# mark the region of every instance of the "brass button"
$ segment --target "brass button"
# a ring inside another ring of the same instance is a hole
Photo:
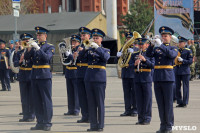
[[[157,63],[160,64],[160,62]]]
[[[39,62],[37,61],[36,61],[37,63]]]
[[[158,58],[161,59],[161,57]]]

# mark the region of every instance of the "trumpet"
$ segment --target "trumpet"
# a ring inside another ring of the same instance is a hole
[[[83,43],[85,47],[90,47],[91,43],[95,41],[92,39],[89,40],[84,40]]]
[[[33,42],[37,42],[35,43],[39,42],[37,40],[33,40],[33,38],[32,38],[28,41],[21,41],[21,46],[24,48],[28,48],[32,47],[31,43]]]
[[[139,68],[140,70],[140,63],[138,63],[137,67],[137,71],[135,72],[139,73],[140,72]],[[142,50],[141,49],[139,55],[143,54],[142,53]],[[142,60],[138,57],[138,58],[140,61]]]

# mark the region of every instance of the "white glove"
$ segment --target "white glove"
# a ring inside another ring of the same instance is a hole
[[[155,34],[154,39],[160,39],[160,35],[156,35]]]
[[[30,42],[29,45],[30,45],[36,49],[37,50],[41,49],[40,48],[36,42]]]
[[[135,52],[134,51],[132,48],[128,48],[128,52],[131,53]]]
[[[85,50],[87,50],[91,47],[88,45],[87,45],[85,46]]]
[[[120,57],[122,54],[122,52],[117,52],[117,57]]]
[[[92,42],[90,45],[92,49],[93,48],[97,49],[99,47],[97,43]]]
[[[154,45],[156,47],[160,47],[162,43],[160,39],[158,37],[157,39],[153,39]]]
[[[68,52],[67,50],[65,53],[66,56],[69,56],[70,54],[69,50]]]
[[[178,56],[178,61],[181,62],[183,62],[183,58],[179,57]]]

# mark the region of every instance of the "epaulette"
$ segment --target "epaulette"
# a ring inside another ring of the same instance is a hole
[[[139,50],[137,51],[132,52],[135,54],[135,53],[139,53],[140,51]]]
[[[189,48],[185,48],[187,50],[191,50]]]
[[[54,44],[48,43],[46,44],[52,45]]]
[[[8,49],[9,51],[9,48],[5,48]]]

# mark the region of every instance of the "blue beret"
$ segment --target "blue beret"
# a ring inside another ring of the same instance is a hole
[[[178,35],[179,42],[187,42],[188,40],[186,38],[179,36]]]
[[[166,26],[163,26],[159,28],[159,33],[162,34],[169,34],[173,35],[174,33],[174,31],[170,28]]]
[[[85,34],[83,33],[91,34],[91,30],[85,27],[80,27],[79,29],[79,33]]]
[[[13,40],[9,40],[10,45],[11,44],[14,44],[14,41]]]
[[[0,39],[0,44],[2,44],[2,43],[6,44],[6,42],[4,40]]]
[[[17,40],[16,38],[15,42],[19,42],[18,38]]]
[[[30,34],[28,33],[24,33],[20,35],[20,38],[21,40],[33,38],[34,37]]]
[[[81,40],[80,36],[76,35],[72,35],[71,37],[71,41],[74,41],[72,40],[77,41],[81,42]]]
[[[92,36],[101,36],[102,38],[106,35],[105,34],[102,30],[95,28],[92,30]]]
[[[126,38],[132,38],[133,37],[133,33],[131,32],[127,32],[125,35]]]
[[[138,38],[134,40],[137,41],[137,44],[142,45],[144,44],[149,40],[145,38]]]
[[[37,26],[36,28],[35,26],[36,33],[39,34],[45,33],[46,35],[49,31],[48,30],[42,27]]]

